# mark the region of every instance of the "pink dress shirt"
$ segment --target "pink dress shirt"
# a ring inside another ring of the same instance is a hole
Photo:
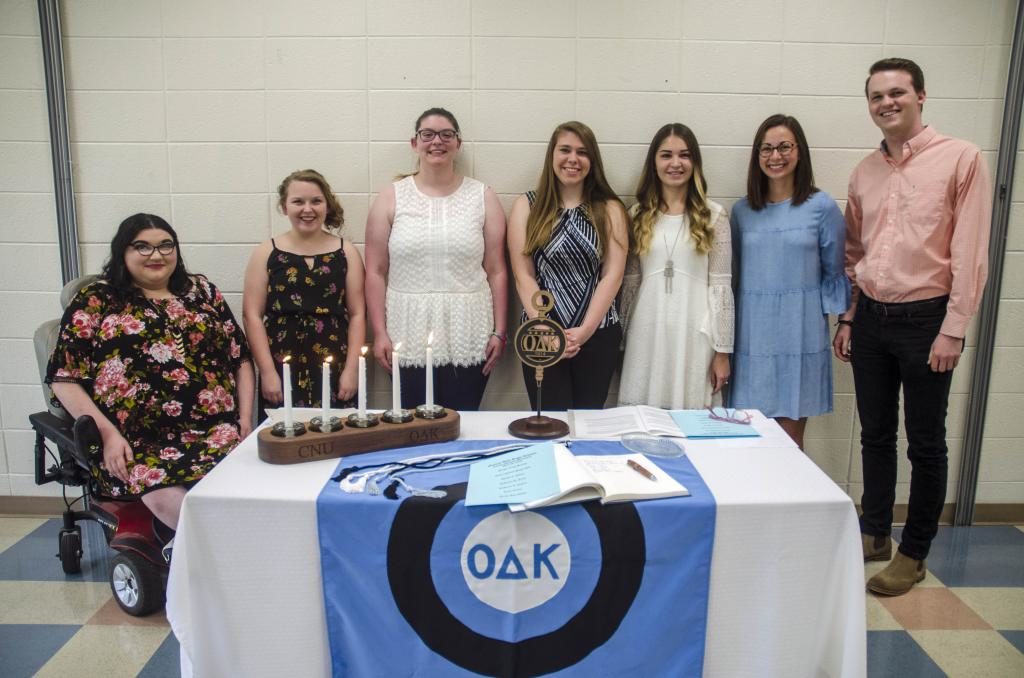
[[[903,145],[903,159],[898,164],[881,148],[862,160],[851,175],[848,188],[846,250],[846,271],[853,284],[870,298],[885,303],[910,302],[950,295],[941,333],[961,339],[980,302],[987,275],[992,192],[988,168],[978,148],[968,142],[938,134],[933,128],[927,127]]]

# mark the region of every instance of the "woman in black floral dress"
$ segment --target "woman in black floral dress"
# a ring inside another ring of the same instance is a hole
[[[260,375],[261,411],[264,404],[277,405],[283,401],[282,360],[290,355],[292,403],[297,407],[321,407],[322,365],[329,356],[332,360],[332,375],[337,375],[331,389],[331,407],[350,407],[357,390],[359,349],[365,341],[365,314],[362,260],[353,244],[324,229],[340,229],[343,223],[343,211],[325,178],[313,169],[293,172],[278,186],[279,207],[291,223],[291,229],[259,245],[253,254],[246,271],[243,305],[245,328]]]
[[[200,480],[250,432],[255,379],[246,342],[222,295],[204,276],[188,274],[180,255],[177,235],[167,222],[156,215],[136,214],[121,222],[100,280],[83,288],[65,311],[60,335],[45,377],[58,400],[72,416],[92,415],[102,436],[103,450],[94,473],[103,494],[114,497],[138,494],[158,519],[175,529],[185,490]]]

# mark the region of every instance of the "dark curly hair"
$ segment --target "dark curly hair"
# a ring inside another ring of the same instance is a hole
[[[125,254],[132,243],[142,231],[149,229],[159,229],[168,233],[175,245],[177,256],[177,263],[168,283],[169,290],[174,294],[180,296],[190,291],[193,285],[192,277],[186,268],[181,251],[177,234],[167,221],[157,215],[138,213],[126,218],[120,225],[111,242],[111,251],[101,273],[102,278],[124,297],[129,298],[141,294],[125,264]]]

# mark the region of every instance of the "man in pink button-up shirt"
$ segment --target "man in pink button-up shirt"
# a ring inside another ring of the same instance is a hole
[[[952,371],[959,361],[967,326],[977,310],[986,279],[992,193],[987,167],[977,146],[941,134],[921,121],[926,96],[923,73],[916,63],[906,59],[884,59],[872,65],[865,90],[872,119],[884,135],[881,147],[862,160],[850,177],[847,209],[846,269],[855,289],[853,306],[842,317],[833,344],[838,359],[852,362],[860,421],[864,481],[861,528],[865,560],[888,560],[892,552],[891,532],[896,481],[899,396],[902,385],[909,459],[912,465],[908,514],[899,549],[891,563],[868,581],[868,589],[886,595],[901,595],[926,576],[925,562],[945,500],[948,465],[945,422]]]

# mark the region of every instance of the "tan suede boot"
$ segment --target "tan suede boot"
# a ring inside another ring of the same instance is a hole
[[[890,536],[879,536],[867,535],[862,533],[862,546],[864,558],[864,562],[889,560],[892,556],[892,541]]]
[[[867,586],[868,590],[879,594],[891,596],[901,595],[907,592],[917,583],[921,582],[925,578],[926,572],[925,560],[915,560],[897,551],[891,563],[883,570],[869,579]]]

